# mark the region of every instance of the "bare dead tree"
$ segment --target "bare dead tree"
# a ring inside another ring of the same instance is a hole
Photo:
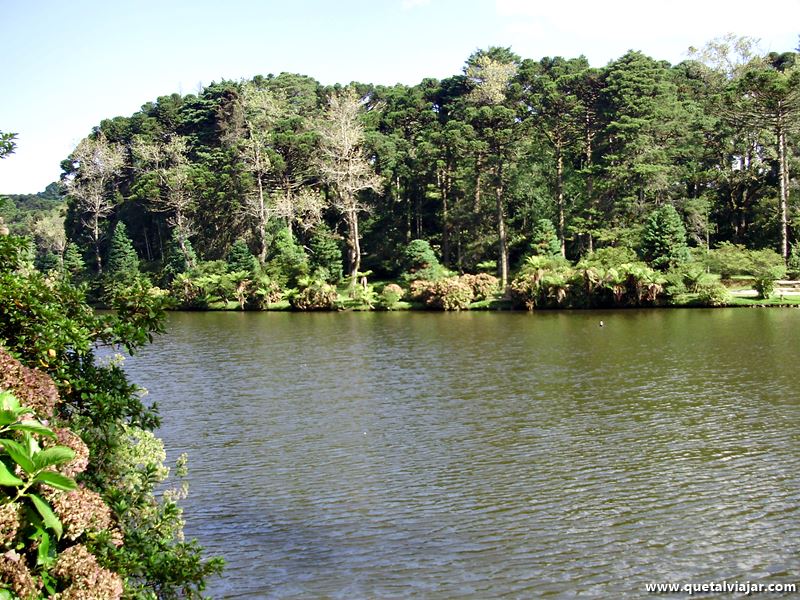
[[[342,216],[347,227],[348,268],[352,287],[356,284],[361,263],[359,224],[359,214],[370,208],[363,200],[361,193],[367,190],[377,190],[383,183],[363,150],[364,128],[360,118],[362,103],[353,89],[347,88],[331,95],[328,106],[318,127],[320,142],[317,165],[320,175],[331,189],[331,204]]]
[[[84,138],[70,156],[73,167],[73,174],[64,180],[69,194],[74,199],[76,211],[79,215],[80,224],[87,234],[92,244],[94,250],[97,273],[102,275],[101,243],[105,235],[102,221],[113,211],[116,179],[125,165],[125,154],[122,146],[108,141],[102,133],[98,133],[93,137]]]

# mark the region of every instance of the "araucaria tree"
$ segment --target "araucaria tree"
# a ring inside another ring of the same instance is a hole
[[[94,251],[96,272],[102,275],[102,266],[101,243],[105,235],[104,219],[112,212],[115,201],[115,183],[125,164],[124,150],[120,145],[109,142],[104,135],[100,132],[81,141],[68,160],[71,174],[67,176],[65,183],[81,228],[90,241]]]
[[[789,251],[789,220],[788,216],[789,184],[789,145],[787,141],[787,133],[800,128],[800,70],[795,64],[795,56],[792,52],[781,55],[772,53],[763,61],[754,61],[739,82],[739,87],[743,96],[746,118],[756,125],[766,128],[773,133],[778,165],[779,192],[780,250],[784,261],[788,261]]]
[[[361,263],[361,253],[359,227],[359,214],[367,209],[367,204],[363,201],[362,193],[368,190],[378,190],[382,182],[364,151],[364,127],[361,121],[362,103],[352,87],[331,94],[328,107],[318,126],[320,140],[317,166],[323,180],[329,187],[331,195],[331,205],[342,215],[347,227],[348,273],[354,286],[356,282]]]
[[[489,176],[486,181],[494,195],[498,244],[498,263],[502,289],[507,288],[509,273],[509,238],[506,220],[509,171],[517,153],[516,144],[521,133],[521,128],[512,99],[512,81],[517,72],[519,60],[509,49],[493,47],[486,51],[478,51],[469,58],[465,67],[465,73],[469,88],[467,119],[476,134],[476,208],[480,197],[480,188],[484,182],[483,171]]]
[[[150,142],[138,137],[134,142],[133,149],[137,170],[143,174],[146,196],[155,212],[162,212],[168,215],[167,222],[173,229],[173,235],[183,255],[186,265],[190,268],[194,266],[195,257],[188,238],[194,233],[192,214],[194,199],[191,187],[190,171],[191,166],[187,157],[187,143],[184,137],[174,135],[166,143]]]

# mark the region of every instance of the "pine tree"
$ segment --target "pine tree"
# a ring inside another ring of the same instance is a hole
[[[309,243],[311,262],[313,269],[320,271],[324,279],[329,283],[337,283],[342,279],[343,258],[340,241],[325,223],[320,223],[313,230]]]
[[[230,250],[227,257],[228,272],[245,272],[250,274],[254,274],[256,269],[256,259],[243,239],[238,239],[233,245]]]
[[[655,268],[664,270],[687,261],[690,257],[686,240],[686,231],[679,213],[672,205],[667,204],[653,211],[649,216],[645,225],[641,249],[644,259]]]
[[[73,243],[67,243],[63,258],[62,268],[65,275],[75,282],[85,275],[86,267],[84,260],[77,246]]]
[[[532,245],[534,253],[541,256],[560,256],[562,248],[561,243],[556,228],[549,219],[540,219],[535,226],[532,239]]]
[[[126,225],[122,222],[118,222],[115,227],[110,246],[108,257],[107,267],[108,277],[113,281],[125,283],[130,283],[139,275],[139,261],[138,256],[127,233]]]

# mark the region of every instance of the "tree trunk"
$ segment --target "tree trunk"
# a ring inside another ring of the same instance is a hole
[[[508,283],[508,273],[509,269],[508,260],[508,248],[507,233],[505,224],[503,200],[503,186],[499,182],[495,189],[496,201],[496,210],[498,225],[499,255],[499,273],[501,281],[501,287],[505,293]]]
[[[265,265],[266,259],[267,248],[266,241],[266,231],[267,227],[266,218],[266,209],[264,195],[263,182],[261,173],[257,173],[258,192],[259,196],[258,217],[258,222],[257,226],[259,238],[259,246],[258,261],[261,266]]]
[[[350,209],[347,214],[348,232],[348,246],[350,269],[351,287],[355,287],[357,280],[361,262],[361,255],[357,211]]]
[[[586,127],[585,146],[585,169],[587,170],[586,191],[587,203],[589,210],[588,253],[592,254],[594,250],[593,246],[594,244],[593,230],[594,222],[594,215],[596,207],[593,189],[593,174],[591,170],[593,164],[592,157],[592,137],[590,126],[590,117],[588,111],[585,118]]]
[[[782,120],[779,116],[777,131],[778,153],[779,167],[780,189],[780,212],[781,234],[781,255],[786,263],[789,255],[788,246],[788,178],[787,157],[785,133]]]
[[[99,216],[99,212],[95,212],[93,219],[93,227],[92,234],[95,253],[96,267],[98,275],[102,275],[102,262],[100,248],[100,239]]]
[[[448,204],[449,184],[449,174],[447,170],[437,172],[437,182],[439,187],[442,200],[442,261],[445,266],[449,265],[450,251],[450,247],[449,230],[450,226],[449,221],[449,208]]]
[[[475,187],[473,208],[473,212],[476,214],[480,212],[481,193],[481,179],[482,159],[482,155],[479,154],[476,158],[476,166]]]
[[[563,156],[560,144],[555,147],[556,153],[556,200],[558,217],[558,234],[560,245],[561,256],[566,258],[565,245],[565,212],[563,186]]]

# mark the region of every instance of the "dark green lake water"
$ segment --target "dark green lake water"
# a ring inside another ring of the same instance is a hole
[[[644,597],[649,582],[699,583],[713,581],[797,582],[800,578],[800,309],[728,309],[534,313],[373,313],[305,314],[178,313],[170,315],[168,334],[126,364],[129,373],[160,406],[164,424],[160,432],[172,457],[189,452],[191,496],[186,500],[187,534],[229,562],[224,577],[211,583],[214,598],[533,598],[545,596]]]

